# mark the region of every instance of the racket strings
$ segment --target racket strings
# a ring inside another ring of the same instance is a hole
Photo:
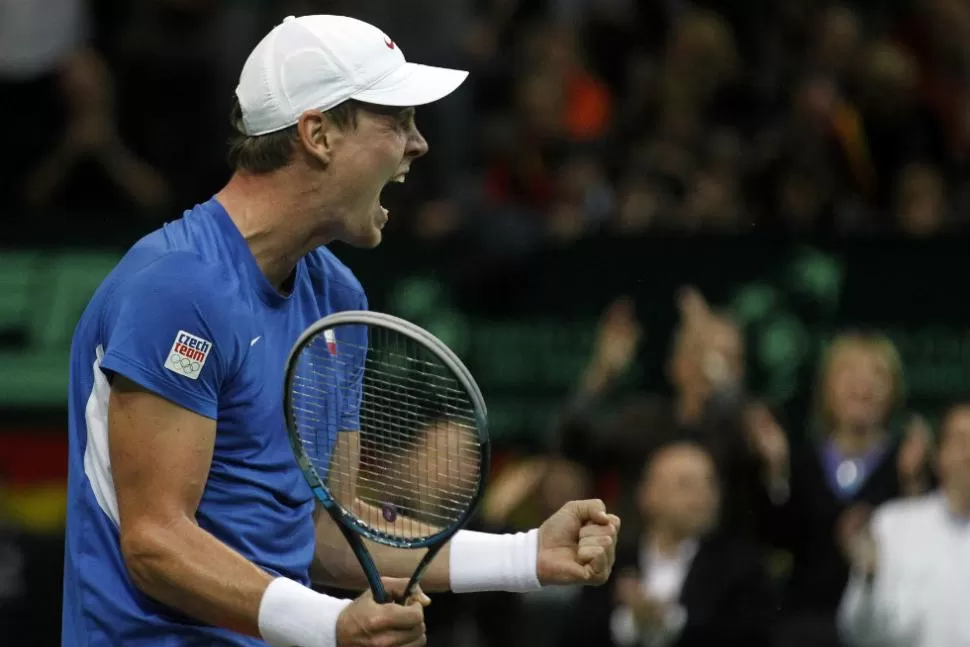
[[[332,378],[332,371],[314,371],[310,370],[314,374],[308,377],[294,376],[294,382],[304,384],[304,389],[317,392],[321,398],[338,387],[336,382],[328,382],[328,378]],[[440,402],[441,407],[447,411],[449,417],[463,421],[472,426],[476,424],[475,416],[468,413],[467,400],[458,404],[443,398]],[[394,384],[396,392],[402,395],[418,398],[426,394],[426,385],[420,383],[416,380],[409,378],[409,381],[414,382],[415,386]],[[386,378],[382,383],[391,385],[393,376],[378,369],[371,369],[364,378],[372,384],[378,384],[382,381],[375,379],[383,374]],[[371,399],[386,405],[396,404],[396,398],[390,395],[384,395],[378,392],[371,393]],[[415,403],[419,410],[423,405],[427,412],[431,411],[427,404],[420,402]],[[456,395],[467,398],[466,394],[462,391]],[[326,409],[325,405],[318,401],[319,408]],[[347,362],[336,362],[346,368]]]
[[[365,524],[386,535],[420,539],[458,521],[473,504],[478,492],[481,451],[476,410],[463,384],[439,358],[419,342],[389,329],[351,325],[321,334],[303,347],[290,382],[292,418],[307,457],[341,507]],[[338,432],[347,431],[351,418],[359,418],[357,446],[337,446]],[[354,343],[367,338],[368,343]]]

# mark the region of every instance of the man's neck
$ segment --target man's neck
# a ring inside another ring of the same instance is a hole
[[[697,423],[702,418],[706,401],[707,395],[699,391],[689,391],[685,389],[678,394],[675,403],[675,415],[678,423],[682,425],[692,425]]]
[[[236,173],[216,197],[245,239],[259,267],[273,286],[278,290],[291,275],[300,259],[315,248],[328,242],[326,238],[313,231],[314,217],[306,205],[313,202],[299,189],[300,183],[288,176],[292,171],[285,169],[263,175]]]
[[[843,455],[857,457],[866,453],[885,437],[885,432],[877,427],[864,427],[842,426],[834,429],[832,433],[832,439],[835,445]]]
[[[649,548],[664,557],[671,558],[675,557],[679,554],[680,548],[684,541],[689,538],[666,527],[655,525],[650,529],[647,539]]]

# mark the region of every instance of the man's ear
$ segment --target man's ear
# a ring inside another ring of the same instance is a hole
[[[297,124],[298,137],[306,153],[323,165],[329,165],[331,161],[335,144],[342,134],[339,128],[326,116],[320,110],[309,110],[302,114]]]

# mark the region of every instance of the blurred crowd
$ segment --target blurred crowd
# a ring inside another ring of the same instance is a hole
[[[267,4],[248,0],[51,0],[43,2],[1,0],[0,10],[0,95],[10,120],[5,139],[0,206],[24,227],[40,228],[62,210],[90,212],[79,226],[127,226],[140,216],[148,227],[209,196],[229,173],[224,160],[230,100],[241,64],[250,48],[270,26],[289,13],[348,13],[390,29],[411,58],[463,67],[473,72],[462,94],[418,115],[433,149],[422,173],[388,199],[396,216],[393,225],[434,239],[465,235],[505,253],[551,239],[567,241],[596,233],[748,231],[860,234],[899,231],[922,237],[963,229],[969,192],[965,172],[970,141],[967,85],[970,9],[963,0],[860,0],[839,4],[817,0],[754,0],[738,3],[643,0],[468,0],[353,3],[348,0],[286,0]]]
[[[389,189],[390,229],[443,242],[470,241],[494,253],[513,254],[596,235],[691,234],[696,232],[855,235],[895,233],[924,237],[964,232],[970,205],[970,3],[965,0],[743,0],[370,0],[0,0],[0,101],[7,117],[0,167],[0,209],[11,232],[71,231],[94,243],[112,229],[149,230],[212,195],[228,177],[229,101],[246,53],[285,14],[345,13],[386,28],[412,60],[462,67],[473,72],[463,92],[417,114],[432,149],[405,186]],[[843,645],[963,647],[970,637],[970,404],[957,402],[934,423],[905,409],[905,373],[893,345],[876,331],[846,331],[834,340],[820,364],[811,419],[794,419],[746,389],[743,334],[729,314],[711,306],[696,288],[684,288],[666,367],[671,396],[639,392],[616,404],[610,396],[633,362],[645,331],[632,303],[620,298],[604,314],[586,371],[554,422],[549,451],[498,463],[477,523],[481,529],[508,530],[530,527],[570,498],[601,496],[621,512],[624,522],[614,579],[601,589],[549,589],[528,595],[437,596],[428,611],[429,645],[481,646],[824,647]],[[17,560],[0,551],[0,613],[24,582]]]
[[[791,420],[745,388],[744,337],[729,315],[713,310],[695,288],[685,288],[680,298],[681,321],[672,335],[667,371],[671,396],[637,392],[618,406],[598,407],[632,363],[643,331],[628,300],[620,299],[604,313],[595,348],[573,398],[564,404],[548,454],[511,461],[499,471],[483,504],[482,524],[493,529],[531,527],[566,501],[579,496],[601,496],[620,512],[624,521],[614,577],[605,587],[522,596],[506,613],[519,613],[509,630],[488,645],[641,645],[783,647],[970,645],[970,626],[964,613],[970,581],[970,402],[956,402],[941,416],[938,428],[905,407],[905,381],[898,353],[888,338],[874,331],[844,331],[831,342],[817,369],[813,411],[807,420]],[[521,633],[542,614],[555,620]],[[494,611],[488,608],[477,617],[486,628]],[[443,644],[468,644],[437,633]]]

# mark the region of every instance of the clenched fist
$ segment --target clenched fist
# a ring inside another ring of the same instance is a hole
[[[570,501],[546,520],[539,528],[537,574],[542,585],[557,584],[583,584],[600,585],[608,581],[615,559],[615,552],[620,523],[618,516],[607,513],[604,503],[599,500]]]

